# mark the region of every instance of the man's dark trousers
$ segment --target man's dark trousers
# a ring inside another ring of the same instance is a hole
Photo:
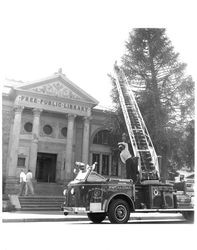
[[[130,158],[126,160],[126,173],[127,179],[132,179],[134,183],[137,181],[137,164],[132,160],[134,159]]]

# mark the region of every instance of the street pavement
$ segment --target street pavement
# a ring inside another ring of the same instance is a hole
[[[87,223],[91,223],[88,218],[87,215],[70,215],[64,216],[63,212],[61,211],[17,211],[13,212],[4,212],[1,214],[2,220],[2,222],[8,223],[15,222],[62,222],[82,222],[86,221]],[[131,216],[129,222],[132,223],[143,223],[143,222],[147,223],[156,222],[154,223],[161,222],[185,222],[185,220],[182,215],[183,214],[177,213],[134,213],[136,214],[131,214]],[[109,222],[106,218],[105,222]]]
[[[84,250],[91,249],[97,250],[106,249],[111,249],[115,250],[135,248],[150,250],[158,249],[163,250],[174,248],[175,249],[195,249],[194,244],[196,240],[196,229],[191,225],[184,225],[189,222],[184,221],[181,214],[161,214],[157,213],[153,214],[132,214],[132,216],[128,223],[123,225],[115,225],[110,223],[108,219],[104,220],[101,224],[95,224],[88,220],[86,215],[70,215],[66,217],[60,212],[35,212],[14,212],[1,214],[4,222],[0,223],[1,233],[0,246],[2,250],[38,250],[45,249],[49,250],[60,249]]]
[[[81,221],[88,220],[87,215],[69,215],[65,216],[62,211],[17,211],[13,212],[3,212],[2,215],[2,222],[42,222],[64,221]]]

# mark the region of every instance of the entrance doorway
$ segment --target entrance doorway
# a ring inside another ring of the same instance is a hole
[[[39,153],[38,152],[37,159],[36,174],[36,178],[38,182],[55,182],[56,174],[56,166],[57,154]]]

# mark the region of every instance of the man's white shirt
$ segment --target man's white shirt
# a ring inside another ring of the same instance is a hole
[[[32,177],[32,173],[30,172],[29,171],[26,175],[26,180],[27,182],[31,181]]]
[[[121,144],[124,145],[125,148],[121,151],[120,155],[121,161],[125,164],[127,159],[131,158],[132,157],[130,153],[128,148],[128,144],[124,142],[122,142],[117,144]]]
[[[20,175],[20,182],[26,182],[26,174],[23,172],[21,172]]]

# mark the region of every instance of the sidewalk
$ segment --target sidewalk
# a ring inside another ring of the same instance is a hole
[[[17,211],[13,212],[1,212],[2,222],[10,223],[8,222],[43,222],[62,221],[87,221],[88,219],[87,215],[69,215],[65,216],[62,211],[54,211],[56,212],[50,211]]]
[[[16,211],[14,212],[3,212],[1,213],[2,221],[3,223],[22,222],[59,222],[63,221],[67,222],[72,221],[87,221],[89,220],[87,216],[88,215],[76,215],[78,214],[64,216],[63,212],[61,211]],[[176,221],[180,221],[184,220],[182,215],[179,213],[175,214],[165,213],[136,213],[131,216],[129,221],[148,221],[167,220],[165,219]]]

